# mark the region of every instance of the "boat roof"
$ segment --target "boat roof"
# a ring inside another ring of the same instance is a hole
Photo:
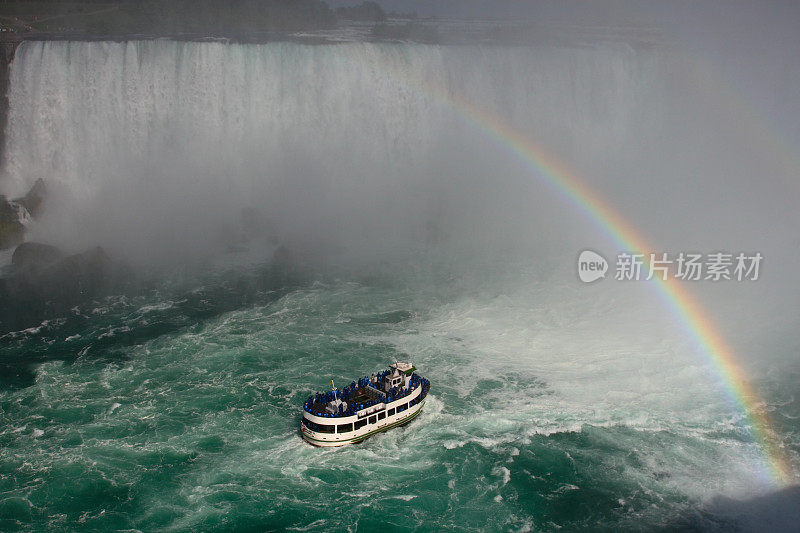
[[[402,372],[406,372],[414,370],[414,369],[413,365],[409,362],[395,362],[390,365],[390,367],[398,370]]]

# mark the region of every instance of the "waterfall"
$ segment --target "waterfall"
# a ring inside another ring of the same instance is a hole
[[[0,189],[14,195],[42,176],[60,196],[36,231],[50,240],[110,245],[124,241],[126,249],[147,254],[182,246],[198,251],[236,231],[242,209],[264,209],[272,231],[287,239],[336,241],[348,245],[413,241],[438,224],[473,238],[478,228],[497,223],[486,235],[493,240],[530,209],[531,179],[487,131],[452,103],[453,97],[486,111],[567,156],[590,160],[597,166],[616,157],[644,112],[642,101],[655,85],[651,54],[619,45],[600,49],[449,46],[359,43],[315,46],[283,43],[260,45],[158,41],[133,42],[28,42],[19,47],[12,67],[6,162]],[[542,216],[558,215],[541,205]]]

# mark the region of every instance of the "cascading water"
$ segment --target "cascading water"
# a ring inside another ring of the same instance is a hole
[[[517,530],[720,527],[731,523],[701,509],[716,494],[742,496],[765,488],[762,451],[748,432],[744,415],[728,403],[707,361],[644,284],[579,285],[572,269],[578,247],[602,245],[604,234],[538,177],[471,108],[505,121],[572,164],[657,236],[667,218],[673,228],[694,228],[684,246],[722,245],[669,211],[672,189],[655,178],[692,182],[686,168],[723,148],[685,125],[703,125],[709,118],[700,98],[685,100],[685,70],[670,49],[612,43],[589,47],[424,46],[411,44],[261,45],[149,41],[120,43],[29,42],[19,46],[12,68],[5,168],[0,193],[21,194],[40,176],[49,183],[44,215],[29,225],[28,238],[75,249],[100,244],[137,262],[174,266],[230,254],[230,241],[258,250],[257,241],[281,243],[312,264],[314,282],[280,285],[255,274],[223,270],[176,289],[166,281],[138,292],[90,301],[53,320],[0,337],[1,368],[25,368],[0,380],[0,527],[131,529],[342,529],[354,523],[367,530],[389,523],[400,528]],[[416,422],[352,448],[319,451],[304,444],[297,432],[299,405],[329,382],[380,369],[394,359],[410,359],[433,384],[427,406]],[[788,421],[799,411],[772,366],[760,373],[769,408]],[[651,160],[667,136],[679,158]],[[779,436],[796,464],[797,438],[789,431]],[[325,272],[318,252],[339,262],[339,269]]]
[[[639,99],[652,89],[652,55],[614,48],[602,53],[603,61],[585,50],[557,50],[541,57],[522,49],[344,44],[335,46],[265,45],[256,46],[150,41],[121,43],[24,42],[13,63],[6,173],[2,187],[11,194],[24,189],[35,177],[46,176],[60,190],[63,209],[52,224],[42,223],[40,236],[60,241],[117,246],[137,255],[157,255],[177,247],[197,251],[212,244],[223,226],[236,224],[241,208],[262,208],[288,241],[314,234],[352,246],[390,239],[393,245],[418,239],[427,219],[453,217],[451,230],[476,221],[475,212],[490,214],[480,221],[490,236],[507,229],[513,215],[529,217],[530,189],[514,161],[487,144],[484,135],[445,102],[440,94],[458,94],[573,153],[575,131],[579,131],[583,156],[605,158],[629,133],[631,121],[643,112]],[[543,217],[555,212],[542,205]]]

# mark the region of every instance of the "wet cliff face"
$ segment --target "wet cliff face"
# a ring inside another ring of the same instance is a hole
[[[24,239],[24,232],[25,228],[22,221],[22,211],[17,203],[8,201],[4,195],[0,195],[0,250],[11,248],[21,243]]]
[[[8,93],[7,95],[9,81],[10,65],[13,60],[15,51],[20,42],[0,42],[0,161],[3,160],[5,153],[5,133],[7,121],[8,105]]]
[[[15,247],[23,241],[25,236],[26,225],[41,214],[46,193],[44,181],[40,178],[34,184],[30,191],[24,196],[9,201],[4,195],[0,195],[0,251]]]

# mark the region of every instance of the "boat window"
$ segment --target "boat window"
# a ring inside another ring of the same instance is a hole
[[[313,431],[323,433],[335,433],[335,425],[322,424],[313,422],[309,420],[305,420],[306,426]]]
[[[408,408],[408,404],[403,404],[397,407],[397,411],[398,413],[403,411],[407,409]]]
[[[342,424],[337,426],[337,432],[340,433],[350,432],[353,431],[353,425],[354,424],[351,423],[347,424]]]
[[[378,413],[377,418],[378,420],[382,420],[385,419],[386,415],[385,411],[380,411],[382,412]]]
[[[367,419],[365,418],[354,423],[354,429],[357,430],[365,426],[367,422]]]
[[[369,422],[370,424],[374,424],[377,420],[376,421],[376,416],[373,416],[369,418]]]
[[[388,416],[391,416],[395,414],[395,408],[392,408],[388,410]]]

